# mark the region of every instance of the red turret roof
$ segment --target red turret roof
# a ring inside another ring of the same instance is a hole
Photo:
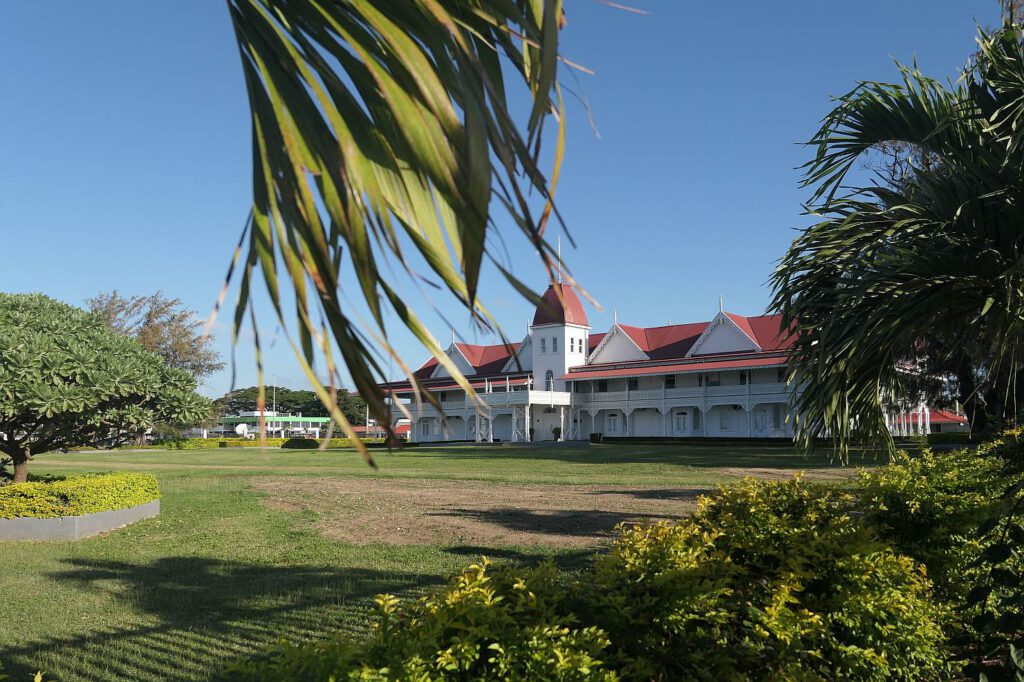
[[[541,304],[537,308],[533,320],[533,325],[564,324],[570,324],[589,327],[589,323],[582,304],[578,296],[570,285],[561,283],[550,285],[543,295]]]

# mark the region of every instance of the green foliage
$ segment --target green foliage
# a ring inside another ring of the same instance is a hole
[[[27,461],[33,453],[105,442],[122,442],[143,432],[159,421],[186,421],[205,417],[210,403],[195,392],[195,380],[184,370],[170,368],[134,341],[107,328],[96,316],[41,295],[0,294],[0,433],[8,435],[0,443],[0,450],[13,457],[16,466]]]
[[[319,680],[419,680],[511,680],[612,681],[618,679],[602,660],[609,639],[595,627],[580,627],[559,606],[560,592],[555,569],[549,563],[518,576],[514,571],[490,568],[486,560],[463,571],[444,592],[406,604],[390,594],[377,596],[378,616],[371,638],[360,644],[341,636],[320,645],[283,645],[262,660],[243,665],[235,671],[239,678],[270,682],[302,679]]]
[[[928,444],[933,445],[960,444],[965,445],[971,443],[974,439],[973,435],[969,432],[951,432],[947,433],[934,433],[928,434],[927,439]]]
[[[627,530],[608,556],[598,560],[593,583],[582,586],[595,623],[608,631],[625,679],[808,679],[915,680],[932,678],[946,671],[941,622],[945,612],[930,600],[928,581],[911,559],[895,553],[849,513],[850,496],[833,487],[808,485],[798,480],[782,483],[750,480],[722,488],[715,498],[702,498],[695,516],[677,524],[664,523]]]
[[[281,447],[287,439],[283,438],[267,438],[263,440],[257,439],[220,439],[217,443],[217,447],[224,448],[236,447],[247,448],[272,447]]]
[[[295,390],[276,386],[275,404],[278,412],[287,413],[300,413],[305,416],[324,417],[330,416],[322,401],[313,390]],[[258,403],[259,387],[254,386],[231,391],[214,402],[224,414],[234,414],[258,411]],[[366,403],[360,396],[343,389],[338,391],[336,403],[350,424],[361,425],[365,423]],[[268,410],[271,405],[271,396],[274,386],[264,386]]]
[[[488,569],[486,564],[470,567],[444,592],[406,605],[387,595],[379,598],[380,615],[372,637],[362,643],[341,637],[322,645],[282,646],[261,660],[242,666],[242,678],[264,680],[319,679],[357,680],[590,679],[665,680],[683,679],[878,680],[932,680],[951,674],[941,624],[948,612],[931,600],[930,585],[920,566],[879,540],[870,527],[850,513],[853,496],[835,487],[809,485],[797,480],[785,483],[750,481],[724,487],[715,498],[704,498],[692,519],[625,529],[609,554],[598,559],[593,569],[577,577],[558,576],[550,564],[525,574]]]
[[[161,497],[156,478],[149,474],[121,472],[115,473],[82,476],[47,482],[26,482],[0,487],[0,518],[6,519],[23,517],[44,518],[81,515],[105,511],[129,508],[150,502]]]
[[[897,452],[890,465],[859,472],[860,505],[868,522],[876,526],[881,536],[892,543],[897,550],[912,557],[925,565],[940,597],[955,604],[962,604],[980,576],[980,569],[972,565],[984,549],[976,531],[998,511],[1000,494],[1006,486],[1002,476],[1003,462],[988,449],[935,452],[928,450],[913,455]]]
[[[185,370],[198,380],[224,368],[220,355],[213,347],[213,337],[204,333],[204,324],[194,311],[186,309],[180,299],[169,299],[161,292],[146,296],[121,296],[116,290],[110,293],[102,293],[86,301],[90,311],[104,321],[112,330],[135,339],[145,349],[161,357],[169,367]]]
[[[1024,357],[1018,352],[1024,343],[1024,319],[1020,315],[1024,270],[1019,267],[1024,205],[1015,198],[1024,194],[1024,106],[1024,33],[1019,25],[1007,24],[1001,31],[980,35],[981,52],[961,77],[948,85],[924,76],[914,68],[903,67],[901,83],[863,82],[838,100],[811,141],[817,154],[806,166],[805,185],[812,187],[811,212],[822,220],[801,232],[773,274],[774,306],[796,332],[789,374],[805,388],[796,397],[796,438],[807,449],[817,437],[831,438],[844,456],[853,441],[892,445],[883,414],[883,400],[901,396],[907,381],[898,358],[917,365],[925,345],[939,343],[956,359],[964,349],[980,349],[977,358],[966,356],[962,368],[948,368],[962,383],[983,376],[995,404],[1021,389],[1013,379]],[[910,148],[909,169],[896,183],[848,187],[846,175],[883,146],[894,144]]]
[[[292,342],[310,382],[319,382],[311,364],[323,352],[328,373],[344,363],[356,391],[366,399],[379,424],[390,424],[391,409],[378,385],[387,375],[383,362],[396,323],[409,330],[465,391],[472,388],[411,307],[388,264],[399,264],[397,277],[419,282],[425,273],[414,271],[416,261],[480,326],[494,327],[493,319],[476,297],[483,262],[495,263],[502,276],[535,304],[540,300],[502,264],[493,227],[508,224],[528,242],[552,280],[564,269],[544,230],[553,211],[553,188],[564,150],[565,111],[558,81],[560,30],[564,22],[562,1],[463,0],[309,4],[272,0],[229,0],[251,107],[253,132],[253,204],[241,244],[240,291],[235,318],[236,332],[252,311],[252,286],[262,283],[282,325],[299,327]],[[531,102],[527,116],[512,115],[507,101],[524,94]],[[541,151],[555,155],[550,183],[542,169]],[[296,315],[289,325],[283,300],[294,298]],[[350,301],[364,301],[368,315],[352,315]],[[544,131],[557,131],[553,144],[541,144]],[[418,389],[421,379],[408,375]]]

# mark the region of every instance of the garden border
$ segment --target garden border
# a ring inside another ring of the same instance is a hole
[[[124,509],[112,510],[83,515],[46,518],[19,517],[12,519],[0,519],[0,541],[17,540],[77,540],[93,536],[129,525],[141,520],[157,516],[160,511],[160,500],[156,499],[147,503]]]

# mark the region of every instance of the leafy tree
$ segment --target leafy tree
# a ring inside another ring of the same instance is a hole
[[[251,306],[254,275],[259,272],[276,315],[319,398],[329,404],[328,390],[317,378],[313,362],[323,355],[333,376],[333,353],[339,353],[356,389],[382,423],[390,424],[389,407],[377,384],[385,379],[383,355],[390,357],[420,386],[389,343],[384,319],[400,320],[469,394],[473,390],[405,300],[395,282],[396,269],[417,285],[425,279],[460,302],[480,326],[493,327],[493,320],[477,299],[481,267],[488,260],[520,291],[538,303],[539,298],[515,278],[501,258],[501,240],[493,235],[499,212],[536,248],[552,280],[561,264],[546,234],[564,145],[565,113],[557,77],[559,33],[564,22],[561,0],[422,0],[306,3],[293,0],[228,0],[252,112],[254,203],[240,243],[241,283],[235,318],[236,334]],[[532,99],[527,112],[513,112],[507,94],[518,86]],[[283,291],[296,301],[297,337],[288,328]],[[361,297],[369,312],[365,324],[346,303]],[[557,127],[554,145],[540,145],[549,117]],[[553,154],[550,176],[541,169],[541,147]],[[348,420],[336,409],[332,413],[347,436],[353,436]],[[429,272],[415,272],[421,261]]]
[[[276,405],[279,412],[301,413],[306,416],[329,417],[329,411],[314,391],[308,390],[295,390],[276,386]],[[214,402],[224,414],[236,414],[242,412],[257,411],[259,402],[259,387],[253,386],[229,392]],[[338,391],[336,404],[351,424],[364,424],[366,404],[359,396],[343,389]],[[271,407],[270,397],[274,389],[271,385],[264,387],[267,408]]]
[[[190,421],[203,418],[209,412],[210,403],[195,392],[195,379],[184,370],[169,367],[157,356],[143,349],[136,341],[108,329],[96,316],[39,294],[0,294],[0,451],[14,459],[14,483],[27,481],[28,463],[34,454],[60,448],[122,443],[145,432],[156,422]]]
[[[789,373],[805,387],[796,404],[796,438],[807,448],[817,437],[831,437],[844,457],[852,439],[893,445],[883,417],[883,402],[905,391],[906,357],[929,339],[941,342],[949,353],[970,348],[981,360],[978,384],[993,387],[1012,399],[1013,379],[1021,361],[1024,287],[1020,256],[1024,240],[1024,127],[1024,37],[1020,26],[1007,23],[1000,31],[980,34],[981,55],[956,84],[949,87],[904,67],[902,83],[864,82],[839,100],[811,142],[818,151],[806,167],[805,185],[813,187],[812,208],[823,219],[796,238],[774,274],[775,306],[797,335]],[[910,167],[899,184],[873,182],[850,188],[843,185],[851,168],[881,145],[896,143],[911,146]]]
[[[203,324],[194,312],[185,308],[181,300],[168,298],[161,292],[146,296],[122,296],[116,290],[109,293],[102,293],[86,301],[91,312],[100,316],[111,329],[134,338],[147,350],[160,356],[168,366],[188,371],[199,381],[211,374],[225,368],[218,352],[212,348],[213,337],[203,335]]]

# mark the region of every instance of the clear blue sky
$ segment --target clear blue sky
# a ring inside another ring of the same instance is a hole
[[[651,325],[709,319],[722,293],[728,310],[747,315],[762,313],[770,297],[765,283],[798,226],[803,225],[798,167],[810,153],[798,143],[809,138],[834,97],[861,80],[895,78],[893,60],[916,61],[929,76],[952,78],[974,48],[975,23],[992,26],[999,19],[996,0],[863,0],[857,3],[790,1],[784,3],[638,0],[626,3],[649,10],[649,16],[628,14],[591,0],[569,0],[564,52],[597,73],[579,77],[601,134],[595,137],[580,106],[573,105],[559,203],[579,247],[563,253],[577,277],[604,306],[604,312],[589,311],[594,331],[606,331],[615,307],[623,323]],[[50,0],[0,3],[0,211],[0,291],[40,291],[76,305],[101,290],[144,294],[160,289],[206,315],[214,301],[245,218],[250,195],[250,135],[244,87],[226,8],[216,0],[176,0],[172,2]],[[483,283],[483,298],[514,339],[519,337],[533,310],[493,274]],[[268,367],[282,385],[304,387],[305,381],[283,340],[268,353]],[[540,288],[545,284],[534,255],[509,230],[506,234],[517,273]],[[237,387],[255,383],[255,365],[248,338],[237,349]],[[399,333],[394,340],[412,364],[425,358],[415,341]],[[208,381],[203,392],[217,396],[230,386],[228,371]],[[425,318],[442,341],[451,334],[443,319],[425,310]],[[220,325],[217,347],[229,356],[231,342],[225,325]],[[460,325],[466,314],[441,303],[440,310]],[[268,310],[263,333],[274,336]],[[467,341],[489,341],[465,332]]]

